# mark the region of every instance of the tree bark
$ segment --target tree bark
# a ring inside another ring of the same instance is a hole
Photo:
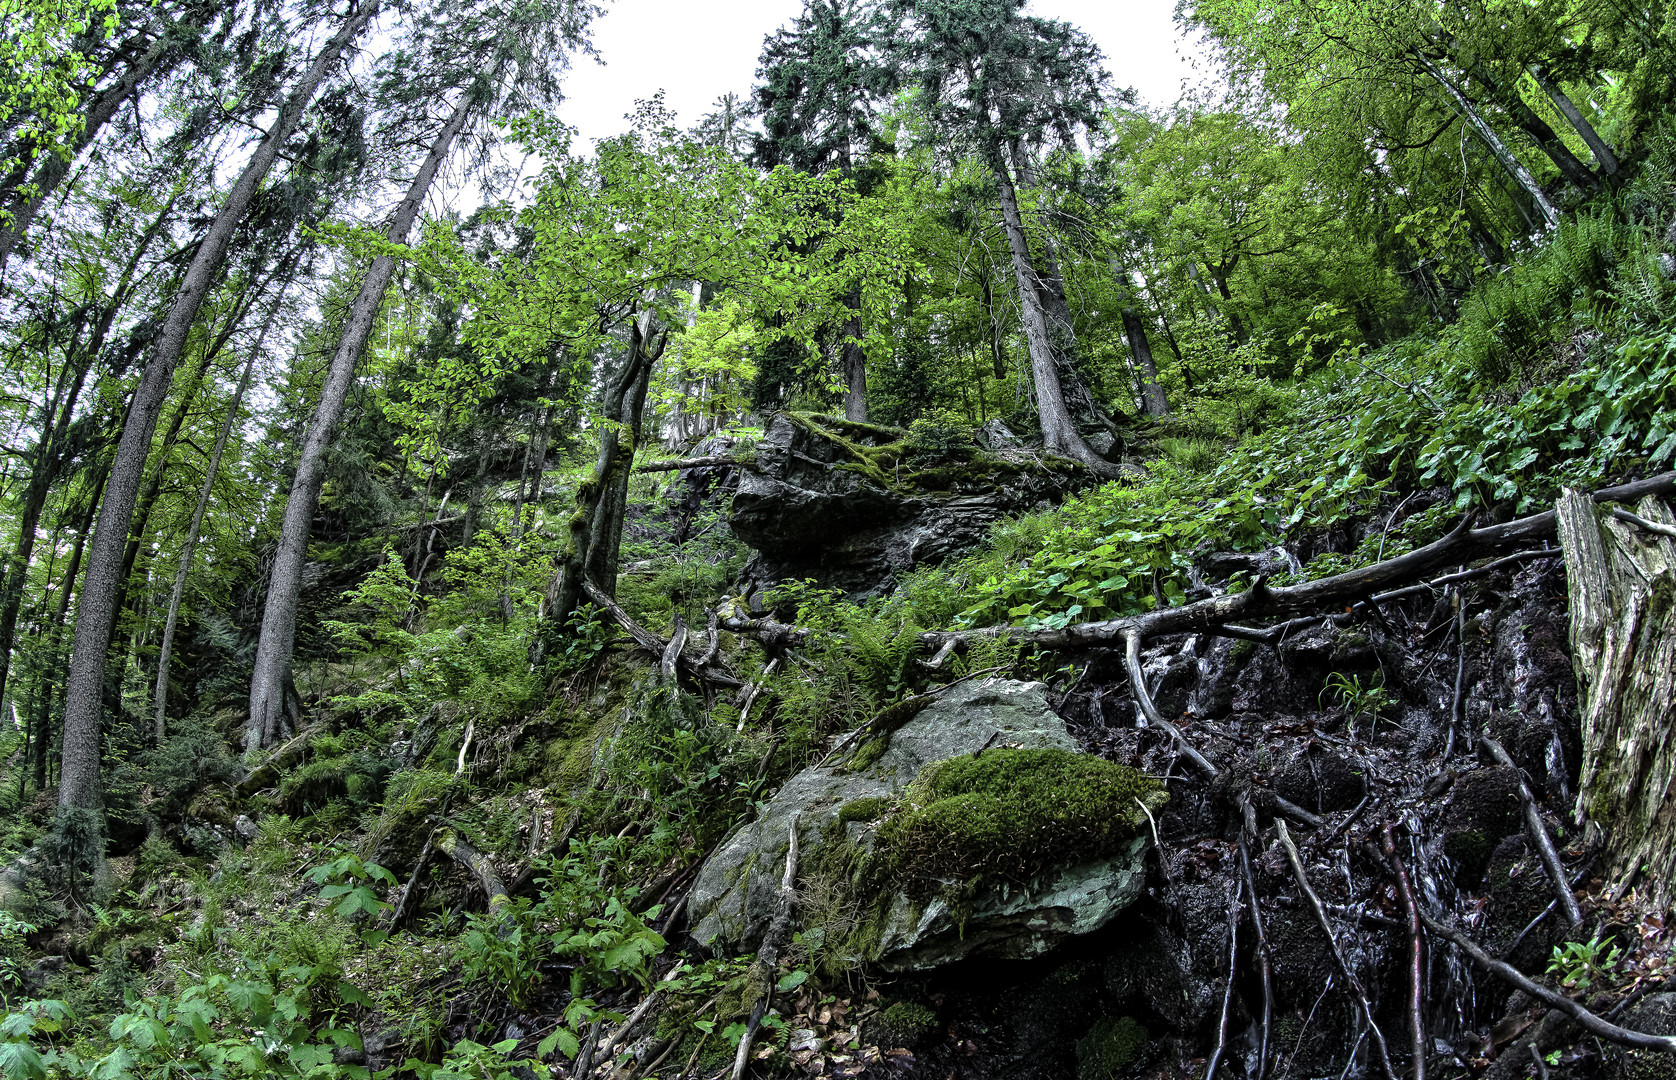
[[[862,331],[860,316],[856,314],[846,319],[843,325],[842,355],[846,388],[845,407],[846,420],[865,423],[868,418],[867,395],[867,377],[865,355],[859,343]],[[854,302],[859,303],[859,297],[851,297]]]
[[[634,427],[637,417],[636,399],[643,402],[653,363],[663,348],[664,333],[651,343],[646,340],[650,330],[649,316],[641,315],[632,326],[629,353],[617,377],[608,384],[602,410],[603,420],[593,476],[578,486],[575,509],[568,522],[566,540],[539,612],[540,624],[532,650],[532,661],[537,662],[562,633],[566,622],[577,609],[593,573],[611,572],[609,581],[591,579],[607,598],[614,597],[616,554],[614,543],[608,560],[602,548],[614,513],[602,507],[611,497],[626,497],[627,479],[633,465]],[[619,536],[623,510],[619,507],[615,514]],[[623,446],[623,432],[629,435],[626,461]]]
[[[989,153],[989,166],[997,183],[1004,227],[1013,264],[1037,400],[1038,416],[1046,449],[1078,461],[1102,476],[1114,471],[1088,444],[1079,431],[1067,405],[1052,345],[1052,338],[1036,286],[1036,273],[1024,229],[1010,172],[997,146]]]
[[[1551,80],[1541,64],[1533,64],[1528,68],[1534,80],[1589,148],[1598,165],[1601,175],[1609,179],[1615,178],[1619,170],[1619,162],[1615,153],[1559,85]]]
[[[1557,227],[1561,214],[1529,171],[1504,143],[1475,106],[1429,58],[1417,56],[1418,64],[1448,94],[1467,123],[1485,144],[1504,169],[1535,203],[1549,229]]]
[[[1128,275],[1115,254],[1109,262],[1112,275],[1123,291],[1124,300],[1121,314],[1127,343],[1140,373],[1142,407],[1145,414],[1156,417],[1164,417],[1170,415],[1167,399],[1158,380],[1157,368],[1144,325],[1133,305],[1133,292]]]
[[[369,268],[349,315],[304,441],[286,507],[270,579],[252,677],[246,747],[251,749],[272,744],[279,734],[285,699],[284,689],[295,644],[295,626],[308,540],[325,475],[325,457],[354,381],[354,375],[396,267],[394,256],[378,255]],[[391,244],[404,244],[429,190],[472,108],[470,90],[464,93],[397,208],[385,237]]]
[[[81,593],[67,678],[59,806],[103,812],[103,796],[100,769],[103,685],[107,651],[116,614],[115,602],[126,539],[151,442],[176,367],[201,304],[218,275],[235,230],[286,141],[294,131],[328,71],[376,13],[380,0],[362,0],[333,38],[329,40],[289,96],[202,239],[173,302],[135,394],[114,458],[89,552],[86,584]]]
[[[1587,193],[1595,190],[1599,184],[1598,178],[1565,144],[1549,124],[1532,110],[1520,95],[1516,86],[1506,86],[1480,63],[1473,63],[1466,71],[1489,91],[1495,101],[1503,106],[1516,126],[1527,134],[1549,158],[1564,177],[1580,191]]]
[[[1571,617],[1570,640],[1582,698],[1583,757],[1576,814],[1577,823],[1606,846],[1605,875],[1613,898],[1623,895],[1640,877],[1658,905],[1669,904],[1676,867],[1676,799],[1670,798],[1676,778],[1676,730],[1670,723],[1671,702],[1676,699],[1676,541],[1598,511],[1587,495],[1566,491],[1556,506],[1558,534],[1565,554]],[[1668,507],[1649,495],[1636,509],[1642,519],[1668,527],[1676,522]]]
[[[223,454],[250,382],[255,362],[260,354],[266,336],[280,309],[284,295],[282,290],[276,298],[252,348],[206,464],[204,479],[182,548],[179,563],[173,583],[159,651],[158,668],[154,694],[154,723],[156,740],[160,745],[166,734],[168,672],[181,602],[194,557],[196,545]]]

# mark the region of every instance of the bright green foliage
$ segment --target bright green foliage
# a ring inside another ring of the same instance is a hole
[[[1146,811],[1165,801],[1162,785],[1134,770],[1093,756],[1057,749],[1029,750],[1002,748],[928,764],[904,794],[902,807],[878,826],[878,869],[913,894],[924,895],[950,879],[963,881],[981,875],[1026,882],[1049,866],[1071,859],[1092,860],[1111,854],[1146,824]]]
[[[1546,972],[1559,977],[1562,986],[1579,994],[1586,994],[1592,982],[1609,976],[1621,953],[1620,949],[1609,941],[1603,942],[1598,932],[1587,942],[1570,941],[1554,947]]]

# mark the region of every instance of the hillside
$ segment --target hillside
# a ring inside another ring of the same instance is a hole
[[[1672,915],[1676,689],[1676,50],[1666,9],[1553,3],[1430,8],[1184,3],[1177,17],[1232,73],[1227,90],[1161,111],[1138,104],[1081,31],[1008,2],[810,3],[764,46],[754,88],[687,129],[652,95],[614,138],[580,151],[555,110],[598,11],[561,0],[327,9],[116,0],[78,12],[26,0],[0,54],[0,327],[9,436],[0,500],[0,1075],[43,1077],[880,1078],[1659,1080],[1676,1050]],[[461,189],[484,200],[467,214],[436,209]]]

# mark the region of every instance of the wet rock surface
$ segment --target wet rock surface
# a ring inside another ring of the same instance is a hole
[[[975,547],[1001,517],[1056,502],[1091,479],[1078,465],[1006,444],[999,431],[985,433],[996,449],[984,450],[976,444],[921,448],[908,444],[906,431],[848,423],[837,418],[779,414],[768,424],[753,463],[741,471],[729,521],[735,535],[759,551],[749,573],[758,581],[811,578],[856,595],[875,595],[888,589],[899,574],[919,565],[937,563]]]
[[[806,769],[787,782],[757,817],[704,864],[690,898],[696,940],[714,949],[736,952],[757,948],[772,917],[793,819],[798,821],[802,865],[817,864],[830,844],[873,842],[864,820],[844,820],[844,807],[895,797],[930,763],[977,752],[996,744],[1014,748],[1074,750],[1076,744],[1048,704],[1043,684],[991,679],[954,685],[888,735],[888,743],[871,763],[853,770],[837,764]],[[944,899],[917,900],[901,892],[885,901],[888,912],[866,959],[889,971],[940,967],[978,953],[1018,959],[1040,955],[1066,939],[1099,930],[1141,894],[1147,838],[1141,835],[1113,857],[1056,868],[1027,884],[988,880],[958,910]]]

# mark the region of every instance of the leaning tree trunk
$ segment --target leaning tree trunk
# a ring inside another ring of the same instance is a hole
[[[155,740],[161,744],[166,734],[168,672],[181,602],[194,557],[196,545],[224,451],[250,382],[255,362],[259,355],[268,332],[279,312],[284,296],[282,288],[261,329],[248,357],[205,467],[205,476],[181,551],[179,563],[173,583],[160,646],[154,701]]]
[[[351,307],[343,335],[328,372],[320,400],[306,434],[287,504],[270,578],[252,676],[246,749],[271,745],[279,735],[284,711],[286,681],[295,645],[295,626],[308,540],[325,475],[325,457],[353,384],[354,374],[395,271],[396,259],[386,253],[375,258]],[[467,89],[435,141],[394,216],[385,236],[393,244],[404,244],[431,185],[469,115],[474,100]]]
[[[1046,449],[1081,462],[1103,476],[1113,470],[1088,444],[1079,431],[1067,404],[1052,346],[1052,338],[1036,285],[1037,276],[1024,230],[1010,173],[997,147],[990,155],[990,168],[998,186],[999,201],[1020,300],[1020,307],[1036,392],[1039,421]]]
[[[1599,167],[1601,175],[1610,181],[1616,178],[1620,165],[1615,153],[1560,86],[1551,79],[1542,65],[1533,63],[1528,69],[1534,80],[1589,148]]]
[[[1643,500],[1634,515],[1597,507],[1587,495],[1567,490],[1557,505],[1557,526],[1567,568],[1573,659],[1581,690],[1583,752],[1576,820],[1605,845],[1606,875],[1615,898],[1639,879],[1654,891],[1660,910],[1671,902],[1676,871],[1676,728],[1671,712],[1676,693],[1676,521],[1668,507],[1651,497]]]
[[[1498,162],[1535,203],[1543,217],[1547,228],[1551,229],[1557,226],[1562,215],[1530,172],[1511,151],[1477,109],[1433,61],[1423,56],[1418,56],[1418,64],[1449,95],[1463,118],[1490,150]]]
[[[335,36],[326,44],[287,99],[203,237],[167,315],[131,403],[129,417],[120,437],[89,551],[86,582],[81,592],[65,693],[59,805],[102,813],[103,801],[100,760],[104,675],[127,536],[153,435],[177,365],[198,312],[219,273],[235,231],[286,141],[290,138],[327,73],[375,14],[381,0],[361,0]]]

